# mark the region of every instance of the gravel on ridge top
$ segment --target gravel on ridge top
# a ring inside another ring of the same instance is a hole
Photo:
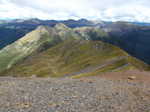
[[[0,112],[150,112],[150,86],[149,84],[129,82],[127,81],[114,81],[106,79],[94,77],[84,78],[79,79],[63,78],[18,78],[4,77],[0,77]]]

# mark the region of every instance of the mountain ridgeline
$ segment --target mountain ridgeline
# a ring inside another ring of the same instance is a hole
[[[144,62],[137,59],[131,56],[120,48],[109,43],[113,42],[112,37],[110,37],[110,32],[105,30],[107,28],[92,27],[88,27],[70,28],[60,22],[53,27],[44,26],[40,26],[23,37],[11,44],[3,48],[0,52],[0,75],[15,76],[30,76],[34,75],[39,76],[50,76],[54,77],[67,76],[78,77],[85,76],[98,75],[104,72],[121,71],[133,69],[149,70],[149,65],[145,64]]]
[[[17,19],[19,20],[4,21],[0,21],[0,49],[1,49],[21,38],[27,34],[28,33],[34,30],[39,26],[42,25],[47,26],[52,28],[57,24],[62,23],[68,27],[71,28],[81,28],[82,30],[85,29],[81,27],[89,27],[94,29],[96,28],[102,31],[104,31],[102,32],[108,36],[105,38],[100,38],[99,34],[97,34],[97,31],[91,32],[90,33],[88,32],[92,39],[90,40],[100,40],[117,46],[121,48],[127,52],[131,55],[143,61],[148,64],[150,64],[150,56],[149,51],[150,53],[150,48],[149,43],[150,45],[150,38],[149,40],[150,34],[150,25],[147,23],[139,23],[119,22],[115,22],[95,21],[90,21],[85,19],[75,20],[58,21],[54,20],[41,20],[37,19],[23,20]],[[80,32],[83,38],[84,38],[82,32]],[[89,38],[88,36],[85,38]]]
[[[20,19],[5,21],[0,20],[0,49],[1,49],[9,44],[10,44],[14,42],[25,35],[26,34],[37,28],[38,26],[42,25],[46,26],[53,27],[57,24],[60,23],[62,23],[72,28],[86,26],[95,26],[99,23],[95,23],[91,21],[89,21],[85,19],[75,20],[70,20],[72,19],[68,20],[61,21],[51,20],[44,20],[36,19],[37,18],[33,19],[25,20]]]

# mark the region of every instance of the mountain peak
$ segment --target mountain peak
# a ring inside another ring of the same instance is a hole
[[[55,28],[59,30],[68,29],[70,28],[66,26],[66,25],[62,23],[59,23],[55,25]]]
[[[41,25],[39,26],[38,26],[36,30],[46,30],[46,26]]]
[[[40,26],[38,27],[34,30],[31,32],[27,34],[23,37],[17,41],[16,42],[23,44],[24,43],[25,44],[26,42],[26,45],[32,43],[32,44],[40,41],[44,36],[42,35],[47,34],[49,34],[48,29],[47,30],[46,26]]]

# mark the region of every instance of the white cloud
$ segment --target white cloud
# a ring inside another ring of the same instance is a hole
[[[30,18],[51,19],[77,19],[81,18],[94,19],[111,20],[115,21],[120,20],[150,22],[150,4],[149,0],[33,0],[35,1],[27,0],[0,0],[0,18]]]

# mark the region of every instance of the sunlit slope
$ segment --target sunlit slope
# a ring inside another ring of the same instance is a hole
[[[11,76],[30,76],[34,75],[41,76],[50,76],[54,77],[67,76],[74,76],[85,73],[95,73],[92,75],[97,75],[102,72],[107,72],[124,70],[135,69],[134,63],[131,63],[129,59],[130,59],[130,56],[126,53],[120,49],[112,45],[98,41],[88,41],[82,40],[84,41],[72,40],[67,40],[57,45],[42,52],[37,55],[33,55],[23,61],[22,61],[10,69],[10,70],[3,72],[3,74]],[[94,72],[98,70],[99,72],[97,73]]]
[[[27,34],[23,37],[12,44],[9,45],[1,50],[0,51],[0,71],[11,68],[13,64],[15,64],[19,61],[20,61],[35,52],[40,52],[62,41],[67,39],[69,36],[69,38],[73,38],[78,39],[78,36],[73,32],[69,28],[62,24],[58,24],[53,28],[46,27],[44,26],[40,26],[35,30]]]
[[[0,53],[0,71],[1,75],[18,76],[30,76],[34,75],[41,76],[73,76],[75,75],[91,73],[96,75],[102,72],[107,72],[125,70],[133,69],[137,68],[143,70],[149,69],[149,66],[138,60],[130,56],[125,52],[119,48],[107,43],[100,41],[99,38],[106,40],[110,38],[108,34],[102,30],[98,28],[87,27],[77,28],[73,29],[69,28],[63,24],[58,24],[53,28],[46,27],[44,26],[40,26],[35,30],[27,34],[23,37],[17,41],[1,50]],[[99,71],[96,74],[95,71]]]
[[[51,40],[45,36],[49,34],[49,32],[43,27],[38,27],[37,29],[29,33],[23,37],[19,40],[10,45],[9,45],[0,51],[0,71],[2,71],[2,70],[7,68],[7,69],[11,67],[14,64],[20,60],[26,57],[32,53],[33,52],[37,50],[42,44],[47,42]]]

